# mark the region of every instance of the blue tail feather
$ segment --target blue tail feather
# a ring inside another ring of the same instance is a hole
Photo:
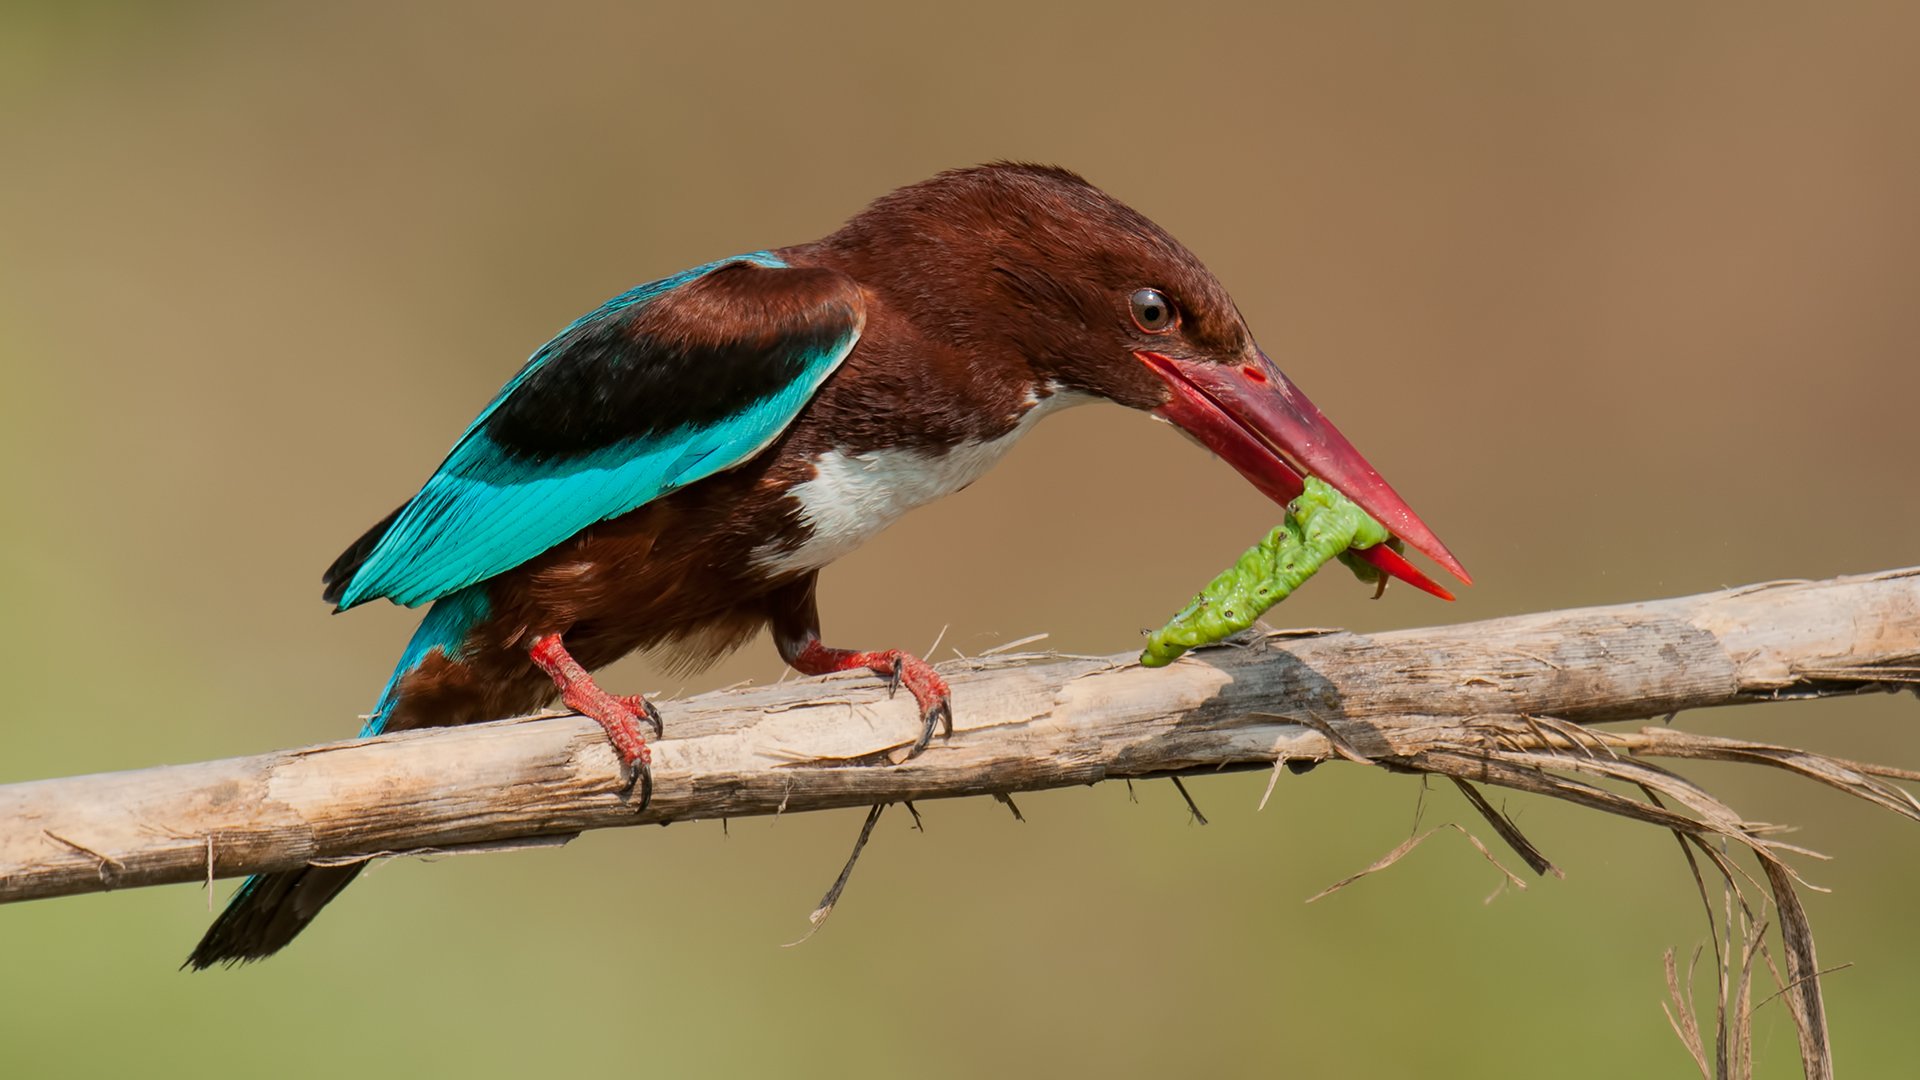
[[[364,867],[364,862],[341,866],[311,866],[246,878],[185,963],[196,970],[265,958],[283,948],[315,918],[328,902],[346,888]],[[398,699],[402,681],[436,650],[454,661],[463,658],[468,633],[490,615],[490,604],[484,583],[467,587],[436,602],[416,630],[361,733],[363,737],[380,734]]]
[[[483,581],[435,601],[415,632],[361,731],[361,737],[369,737],[383,733],[388,719],[398,700],[402,682],[437,649],[449,660],[458,661],[465,657],[467,636],[471,630],[489,617],[492,608]]]

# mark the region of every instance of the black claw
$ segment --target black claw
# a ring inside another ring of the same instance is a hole
[[[892,673],[889,679],[889,699],[893,698],[902,685],[903,681],[905,665],[903,661],[895,660],[892,666]]]
[[[642,698],[642,708],[640,717],[652,727],[655,739],[664,739],[664,723],[660,712],[650,699]]]
[[[911,760],[926,750],[938,726],[948,738],[953,734],[950,702],[944,697],[923,713],[923,729],[908,753],[906,760]]]
[[[636,784],[640,787],[640,800],[635,812],[644,812],[650,804],[653,786],[650,767],[645,761],[636,759],[632,762],[622,762],[621,771],[625,779],[620,795],[623,801],[630,801]]]

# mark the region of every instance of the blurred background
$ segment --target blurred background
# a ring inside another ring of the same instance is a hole
[[[1229,286],[1262,342],[1449,543],[1481,581],[1453,605],[1328,574],[1269,617],[1278,624],[1387,629],[1920,564],[1912,471],[1920,456],[1920,7],[1845,3],[656,4],[4,2],[0,22],[0,782],[238,755],[353,735],[417,617],[386,605],[330,618],[317,578],[343,546],[416,489],[471,417],[542,340],[611,294],[704,260],[823,236],[875,196],[943,169],[1006,157],[1069,165],[1180,236]],[[1196,827],[1167,782],[1021,795],[1025,825],[988,800],[927,804],[924,836],[889,814],[827,929],[790,950],[857,833],[859,811],[591,834],[563,850],[387,865],[365,877],[283,956],[238,971],[175,972],[209,918],[206,891],[185,885],[0,908],[0,1047],[16,1076],[632,1074],[1514,1076],[1689,1075],[1662,1012],[1661,950],[1706,940],[1698,896],[1668,834],[1516,795],[1503,803],[1568,876],[1483,902],[1499,878],[1457,835],[1438,836],[1393,869],[1307,907],[1301,900],[1390,850],[1415,824],[1421,781],[1337,764],[1281,783],[1260,814],[1261,775],[1191,781],[1212,826]],[[842,646],[978,650],[1042,630],[1064,651],[1125,651],[1278,519],[1277,507],[1163,426],[1110,406],[1052,418],[980,484],[910,518],[823,577],[827,639]],[[1805,867],[1822,963],[1856,965],[1826,979],[1838,1067],[1859,1076],[1905,1071],[1920,1050],[1919,827],[1787,776],[1689,767],[1748,817],[1802,825],[1794,840],[1834,857]],[[1680,726],[1920,767],[1920,703],[1883,697],[1681,715]],[[689,693],[781,672],[764,639],[695,681],[624,663],[605,677],[615,690]],[[1791,1025],[1777,1000],[1758,1014],[1762,1075],[1798,1075]],[[1433,788],[1423,818],[1488,831],[1451,789]]]

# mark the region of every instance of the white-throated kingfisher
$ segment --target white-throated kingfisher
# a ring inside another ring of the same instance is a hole
[[[531,712],[555,697],[603,725],[644,805],[652,791],[644,729],[662,730],[651,703],[602,691],[588,673],[639,649],[663,650],[684,669],[700,668],[769,627],[782,659],[804,675],[865,668],[911,691],[924,721],[909,758],[952,722],[948,686],[927,662],[897,650],[858,652],[824,645],[814,596],[818,572],[916,507],[970,485],[1049,412],[1099,399],[1150,412],[1184,429],[1280,503],[1300,495],[1303,475],[1318,476],[1464,582],[1466,571],[1367,462],[1258,348],[1228,293],[1192,254],[1152,222],[1065,169],[1005,163],[946,173],[882,197],[824,240],[716,261],[624,293],[575,322],[537,352],[472,423],[421,491],[354,542],[324,574],[324,597],[342,611],[377,598],[428,609],[362,734],[495,720]],[[362,864],[278,872],[249,878],[188,960],[194,968],[267,956],[284,946],[357,874]],[[1384,543],[1357,554],[1392,575],[1447,595]]]

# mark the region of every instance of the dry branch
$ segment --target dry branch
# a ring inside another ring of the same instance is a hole
[[[663,702],[670,738],[655,744],[655,801],[643,814],[621,800],[613,755],[594,724],[576,716],[552,716],[343,742],[252,757],[0,786],[0,902],[246,874],[397,852],[536,842],[600,828],[1010,792],[1338,757],[1553,795],[1698,837],[1713,833],[1750,847],[1776,874],[1778,842],[1684,779],[1641,760],[1643,756],[1731,758],[1796,771],[1920,820],[1920,804],[1876,776],[1911,776],[1775,746],[1696,736],[1661,727],[1623,734],[1584,727],[1711,706],[1914,687],[1920,680],[1920,568],[1821,582],[1773,583],[1692,597],[1364,636],[1337,631],[1284,631],[1199,653],[1163,670],[1142,669],[1127,656],[1000,655],[951,665],[957,733],[910,763],[895,765],[918,728],[910,698],[889,699],[881,681],[858,673]],[[1628,797],[1567,773],[1627,782],[1669,798],[1686,811]],[[1792,976],[1813,971],[1810,948],[1788,958]]]

